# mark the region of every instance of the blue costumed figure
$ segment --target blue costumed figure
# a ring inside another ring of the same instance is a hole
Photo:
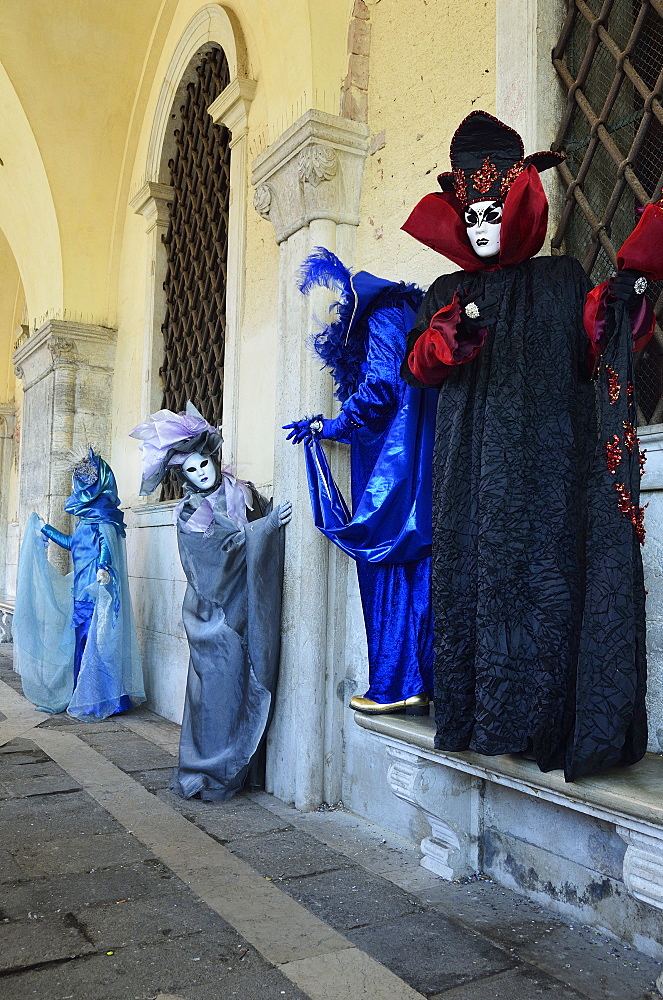
[[[65,511],[79,519],[72,536],[44,523],[34,512],[28,521],[20,555],[14,628],[15,668],[21,676],[24,694],[41,712],[58,713],[63,711],[80,720],[102,719],[125,711],[145,701],[141,663],[129,591],[125,547],[125,527],[114,475],[107,463],[91,449],[75,463],[72,476],[73,492],[64,505]],[[63,578],[47,560],[46,551],[49,539],[71,552],[74,571]]]
[[[431,465],[437,393],[407,386],[398,375],[405,354],[406,340],[423,296],[415,286],[385,280],[366,272],[351,273],[333,253],[319,247],[303,264],[300,288],[305,293],[318,284],[338,291],[337,318],[314,338],[314,349],[335,380],[335,396],[343,403],[338,417],[330,420],[319,415],[285,424],[294,445],[303,441],[314,521],[321,532],[356,561],[368,645],[369,689],[363,697],[353,696],[349,707],[372,714],[405,710],[411,714],[427,714],[432,688],[433,637],[430,589],[431,516]],[[352,515],[333,479],[320,440],[324,438],[350,443]]]

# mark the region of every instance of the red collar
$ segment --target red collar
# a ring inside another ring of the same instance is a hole
[[[402,229],[419,241],[446,257],[466,271],[496,270],[517,264],[535,255],[542,247],[546,236],[548,216],[548,202],[536,167],[529,164],[512,184],[504,204],[501,234],[501,248],[498,263],[489,265],[475,254],[468,239],[461,205],[455,194],[450,191],[428,194],[416,205]]]

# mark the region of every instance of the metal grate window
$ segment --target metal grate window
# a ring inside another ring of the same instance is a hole
[[[556,234],[552,242],[553,251],[568,252],[579,259],[596,284],[607,279],[614,268],[618,249],[636,224],[638,208],[662,196],[663,177],[663,0],[568,0],[569,10],[557,45],[553,52],[553,64],[567,92],[566,106],[554,147],[567,153],[567,159],[558,169],[566,189],[566,198]],[[640,425],[663,422],[663,333],[659,324],[663,315],[663,297],[661,284],[648,288],[659,322],[649,348],[635,357],[638,375],[638,415]]]
[[[229,83],[229,71],[225,53],[216,47],[203,55],[195,71],[195,80],[187,85],[185,101],[180,110],[174,135],[176,152],[169,164],[173,194],[169,225],[164,241],[167,249],[166,313],[162,329],[164,341],[164,359],[160,371],[164,389],[162,407],[177,411],[183,410],[188,399],[192,400],[206,419],[215,426],[221,424],[222,408],[229,197],[230,155],[228,130],[212,121],[207,109]],[[175,479],[170,474],[164,482],[161,499],[168,500],[181,495]]]

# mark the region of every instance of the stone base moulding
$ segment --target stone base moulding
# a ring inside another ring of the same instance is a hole
[[[383,744],[387,786],[396,797],[412,805],[430,826],[430,835],[421,838],[422,866],[449,881],[481,871],[571,916],[624,937],[619,917],[635,946],[659,959],[663,958],[663,759],[651,753],[637,764],[566,783],[561,772],[541,773],[535,763],[515,754],[489,758],[472,752],[450,753],[434,750],[434,720],[399,716],[371,716],[355,713],[355,722]]]
[[[647,833],[617,825],[617,832],[628,846],[624,857],[623,870],[624,883],[634,897],[663,911],[663,828],[656,833]]]
[[[10,602],[0,599],[0,643],[11,643],[13,638],[12,635],[12,627],[14,607],[13,601]]]

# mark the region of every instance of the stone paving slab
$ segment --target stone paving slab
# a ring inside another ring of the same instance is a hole
[[[76,958],[93,952],[95,948],[74,924],[62,918],[51,918],[47,920],[32,920],[29,924],[19,923],[0,922],[0,973],[6,974],[10,970],[26,969],[44,963]],[[8,994],[5,990],[6,978],[0,979],[0,995],[7,1000]]]
[[[40,796],[5,800],[0,808],[0,844],[13,845],[19,838],[21,844],[38,843],[53,836],[59,828],[68,829],[76,836],[91,836],[97,834],[125,833],[124,828],[101,807],[84,791],[79,790]]]
[[[469,884],[458,884],[437,879],[438,884],[434,890],[426,890],[418,895],[423,904],[488,937],[496,943],[508,948],[515,946],[519,954],[522,946],[537,939],[545,946],[546,937],[556,929],[564,926],[563,921],[548,910],[527,899],[505,889],[490,880],[477,880]]]
[[[77,720],[66,714],[66,712],[55,714],[43,713],[43,721],[41,724],[42,728],[55,729],[62,727],[72,727],[77,724]],[[2,679],[5,680],[4,674]]]
[[[135,900],[122,900],[92,905],[81,905],[73,911],[79,924],[100,952],[141,944],[151,944],[196,933],[214,934],[217,930],[227,929],[228,925],[181,883],[175,880],[166,888],[161,887],[151,895]]]
[[[147,850],[134,838],[124,833],[118,834],[99,834],[91,836],[69,836],[65,838],[52,838],[47,841],[18,848],[12,851],[13,856],[23,873],[23,877],[36,878],[86,872],[95,872],[101,869],[112,868],[129,865],[153,858],[153,854]]]
[[[26,759],[27,755],[19,755],[15,754],[6,756],[0,760],[0,782],[5,784],[12,781],[40,777],[62,776],[66,773],[46,757],[43,761],[36,761],[32,759]]]
[[[136,899],[159,891],[159,878],[171,879],[176,877],[169,874],[165,875],[147,865],[141,864],[122,868],[46,878],[3,886],[0,908],[3,917],[14,919],[26,919],[29,913],[44,915],[51,913],[73,911],[84,901],[92,903],[103,902],[115,902],[122,899]]]
[[[231,840],[227,845],[228,849],[242,858],[260,873],[272,879],[301,877],[353,866],[349,859],[295,830],[287,830],[275,833],[268,833],[260,837]]]
[[[343,930],[381,923],[420,909],[420,905],[402,890],[380,877],[357,867],[335,871],[279,883],[294,898],[336,929]]]
[[[75,731],[74,735],[79,737],[122,770],[129,773],[134,772],[143,772],[148,770],[172,767],[176,764],[176,758],[171,754],[131,732],[124,730],[120,732],[86,734]]]
[[[350,940],[426,996],[434,995],[450,988],[512,967],[515,963],[514,959],[479,935],[448,920],[445,916],[428,911],[410,914],[379,925],[345,932]]]
[[[583,1000],[583,996],[541,973],[524,968],[502,973],[455,988],[438,995],[440,1000]],[[437,996],[431,1000],[438,1000]]]
[[[0,799],[22,798],[54,794],[53,793],[80,790],[81,785],[64,773],[50,776],[38,777],[27,779],[18,778],[10,781],[0,782]]]
[[[33,750],[30,752],[20,750],[12,752],[8,749],[4,756],[0,756],[0,768],[6,768],[10,764],[14,766],[35,765],[51,760],[40,749],[33,744]],[[13,741],[5,746],[7,749],[17,741]],[[21,771],[21,775],[25,772]]]
[[[284,824],[290,825],[336,850],[369,870],[379,873],[389,871],[401,872],[409,866],[413,866],[417,872],[426,877],[426,884],[435,884],[441,880],[420,867],[421,853],[418,846],[406,840],[339,808],[323,808],[306,813],[302,813],[264,792],[251,792],[244,796],[280,818]]]
[[[571,934],[567,925],[554,930],[543,939],[534,939],[518,949],[519,956],[566,983],[591,1000],[640,1000],[651,986],[651,961],[627,945],[602,941],[587,928],[574,928]]]
[[[132,777],[151,793],[168,789],[171,780],[173,776],[174,765],[167,767],[144,771],[132,772]]]
[[[355,948],[347,951],[326,956],[319,956],[290,963],[289,973],[297,984],[316,1000],[379,1000],[423,1000],[422,996],[407,983],[370,960],[369,956]]]
[[[38,754],[45,759],[50,759],[37,748],[33,742],[26,738],[22,737],[16,738],[9,743],[0,746],[0,759],[7,754],[23,754],[31,752]]]
[[[239,795],[222,804],[207,803],[195,798],[186,800],[169,790],[157,794],[161,800],[179,812],[201,829],[223,843],[245,836],[253,837],[292,829],[289,823],[255,803],[250,796]]]
[[[0,849],[0,883],[15,881],[23,877],[23,873],[10,852],[6,850]],[[9,841],[3,841],[5,844]]]
[[[209,940],[198,934],[164,941],[157,945],[121,948],[112,955],[91,955],[87,958],[1,977],[2,1000],[153,1000],[159,992],[179,996],[189,1000],[308,1000],[307,996],[289,981],[278,969],[272,968],[252,949],[246,949],[230,931],[225,938]]]

